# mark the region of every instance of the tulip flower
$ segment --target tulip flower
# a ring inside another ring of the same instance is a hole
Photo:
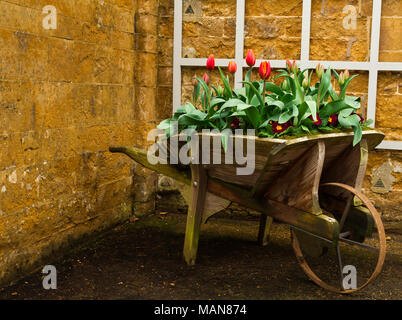
[[[246,60],[247,65],[251,67],[255,65],[256,59],[255,55],[252,49],[249,49],[247,53]]]
[[[198,74],[194,74],[192,81],[193,86],[197,86],[198,84],[198,80],[196,79],[197,75]]]
[[[336,126],[338,122],[338,115],[336,114],[332,114],[328,119],[328,123],[331,125]]]
[[[260,63],[259,71],[260,77],[265,80],[268,78],[271,72],[271,67],[269,62],[268,61],[264,61]]]
[[[234,73],[237,71],[237,65],[235,61],[230,61],[228,66],[229,72]]]
[[[316,67],[316,72],[318,79],[321,79],[323,74],[324,68],[322,64],[318,63]]]
[[[308,77],[308,73],[307,70],[304,74],[304,78],[302,82],[302,86],[306,91],[309,86]]]
[[[339,76],[338,82],[341,87],[344,83],[345,81],[345,76],[344,72],[341,72]]]
[[[215,60],[213,55],[210,55],[207,60],[207,62],[206,66],[208,70],[213,70],[215,66]]]
[[[286,79],[285,79],[282,84],[282,88],[285,90],[289,89],[288,88],[288,83]]]
[[[265,104],[265,94],[266,88],[265,90],[266,84],[265,86],[266,80],[269,76],[271,72],[271,67],[269,61],[264,61],[260,63],[259,72],[260,76],[263,80],[263,100]]]
[[[289,73],[291,72],[292,68],[292,64],[290,60],[286,60],[287,69]]]
[[[308,78],[304,78],[304,80],[302,82],[302,86],[306,91],[308,87]]]
[[[346,81],[350,76],[348,69],[347,68],[344,72],[344,75]]]
[[[292,72],[295,74],[297,74],[298,68],[298,66],[295,60],[293,60],[292,67]]]
[[[210,79],[209,81],[209,77],[207,73],[204,73],[203,77],[202,78],[204,82],[208,85],[209,85]]]

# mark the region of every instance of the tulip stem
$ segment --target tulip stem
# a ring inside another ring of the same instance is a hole
[[[212,76],[211,71],[209,71],[209,80],[210,78],[208,85],[209,92],[208,93],[208,99],[207,110],[204,110],[205,113],[205,111],[207,112],[209,111],[211,103],[211,87],[210,85],[212,77],[211,78],[211,74]]]
[[[317,104],[316,108],[317,106],[317,111],[319,111],[320,105],[320,99],[321,101],[320,92],[322,84],[321,80],[320,82],[317,95]]]
[[[265,98],[266,84],[266,79],[264,79],[263,82],[263,103],[265,106]]]

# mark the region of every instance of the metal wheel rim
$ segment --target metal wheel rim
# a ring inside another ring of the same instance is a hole
[[[380,245],[377,263],[373,272],[367,281],[362,285],[356,289],[342,290],[328,284],[322,280],[312,271],[304,257],[298,239],[293,229],[291,232],[292,246],[299,264],[308,277],[319,286],[331,292],[343,294],[349,294],[355,292],[364,288],[380,274],[385,260],[386,252],[386,241],[384,228],[379,214],[369,199],[359,191],[348,185],[340,183],[326,183],[321,186],[336,186],[345,189],[360,198],[360,199],[370,212],[375,222],[377,229]]]

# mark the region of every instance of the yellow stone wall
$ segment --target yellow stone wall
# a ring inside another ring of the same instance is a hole
[[[133,213],[150,211],[154,205],[155,178],[134,165],[126,156],[109,154],[108,145],[130,145],[143,146],[146,135],[156,122],[155,108],[157,63],[158,59],[156,21],[158,17],[158,1],[141,1],[129,0],[0,0],[0,284],[5,284],[21,275],[51,263],[55,258],[54,253],[75,243],[84,237],[101,231],[125,220]],[[48,15],[41,12],[45,5],[53,5],[57,11],[57,29],[44,29],[42,21]]]

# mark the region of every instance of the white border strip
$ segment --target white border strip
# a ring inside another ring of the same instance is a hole
[[[377,85],[378,71],[377,67],[379,52],[380,24],[381,26],[381,13],[382,1],[373,1],[372,16],[371,34],[370,57],[369,81],[368,88],[367,113],[367,119],[372,119],[373,121],[371,127],[375,127],[376,105]]]
[[[374,65],[375,68],[380,71],[402,71],[402,63],[396,62],[379,62],[374,64],[367,62],[338,61],[327,61],[311,60],[309,61],[304,61],[303,63],[305,68],[315,68],[318,63],[323,64],[324,68],[330,67],[333,69],[340,70],[344,69],[369,71],[372,67]],[[207,58],[180,58],[180,66],[205,66],[206,64]],[[286,68],[286,60],[269,60],[273,68]],[[234,59],[215,59],[215,66],[227,67],[229,62]],[[239,67],[248,67],[244,59],[240,59],[237,63]],[[256,67],[264,60],[262,59],[256,59]],[[295,60],[300,64],[302,60]]]
[[[243,57],[244,53],[244,36],[245,14],[245,0],[237,0],[236,11],[236,25],[235,54],[235,58],[238,68],[235,74],[234,85],[235,88],[241,88],[242,86],[241,81],[243,81],[243,65],[244,61]]]
[[[206,66],[207,58],[181,58],[180,61],[181,66],[189,66],[200,67],[204,67]],[[215,59],[215,66],[226,67],[227,67],[230,61],[233,61],[233,59]]]
[[[402,71],[402,63],[398,62],[378,62],[377,64],[377,68],[378,70],[387,71]]]
[[[303,0],[302,22],[301,45],[301,61],[300,63],[302,68],[305,68],[304,62],[309,61],[310,35],[311,13],[311,0]]]
[[[182,45],[182,0],[174,0],[174,32],[173,55],[173,112],[175,112],[177,108],[181,103],[181,67]]]

